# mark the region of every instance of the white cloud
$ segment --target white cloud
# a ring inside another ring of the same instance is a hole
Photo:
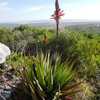
[[[23,10],[22,8],[20,12],[21,12],[21,14],[25,15],[23,14],[27,14],[39,11],[43,10],[45,7],[43,6],[35,6],[31,7],[27,7]]]
[[[2,11],[3,15],[0,15],[0,18],[4,19],[2,20],[6,22],[6,21],[9,22],[18,22],[28,20],[32,20],[39,19],[39,16],[35,15],[38,13],[36,12],[39,12],[44,9],[45,9],[44,6],[35,6],[31,7],[27,6],[29,7],[25,7],[21,8],[18,12],[14,11],[17,9],[12,8],[14,9],[10,9],[7,11],[7,8],[5,12],[9,12],[11,13],[3,13]],[[0,12],[1,14],[2,9]],[[0,21],[1,23],[1,19]],[[3,10],[4,12],[4,9]],[[14,14],[14,12],[15,12],[15,13]],[[2,17],[1,18],[1,16],[2,16]]]
[[[11,9],[8,5],[8,2],[0,2],[0,15],[2,15],[2,12],[6,13]]]
[[[98,3],[94,4],[82,5],[81,5],[77,7],[74,6],[70,8],[65,8],[65,17],[63,18],[68,19],[82,19],[95,20],[100,20],[100,12],[99,14],[100,8],[100,4],[96,4]]]
[[[9,14],[11,13],[11,8],[9,7],[8,2],[0,2],[0,21],[1,23],[4,19],[5,20],[9,18]]]
[[[38,11],[44,8],[43,6],[37,6],[29,8],[29,11]]]
[[[8,2],[0,2],[0,6],[2,6],[3,7],[8,5]]]

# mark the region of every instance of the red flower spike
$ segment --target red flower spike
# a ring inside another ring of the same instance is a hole
[[[56,33],[58,37],[59,29],[59,19],[63,16],[64,16],[63,10],[60,9],[59,5],[59,1],[57,0],[55,0],[55,9],[54,13],[51,17],[52,20],[53,18],[56,22]]]
[[[58,0],[56,0],[55,5],[55,9],[57,9],[53,12],[55,13],[53,14],[51,19],[58,20],[59,20],[61,16],[64,16],[63,9],[62,11],[59,7],[59,3]]]

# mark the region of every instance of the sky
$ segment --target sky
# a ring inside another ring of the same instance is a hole
[[[50,16],[53,14],[54,10],[54,4],[55,0],[0,0],[0,22],[18,22],[23,21],[40,20],[50,20]],[[60,7],[63,11],[64,9],[65,16],[61,19],[66,19],[70,20],[68,19],[85,20],[96,21],[100,21],[100,0],[59,0],[60,4]]]

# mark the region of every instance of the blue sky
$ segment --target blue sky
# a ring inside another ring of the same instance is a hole
[[[54,11],[54,1],[56,0],[0,0],[0,22],[16,22],[20,21],[37,20],[46,20],[44,19],[48,20],[50,19],[50,15],[52,15]],[[96,21],[94,20],[100,21],[100,0],[59,0],[60,2],[60,6],[63,11],[64,9],[65,16],[61,19],[77,19],[81,20],[82,19],[91,20]]]

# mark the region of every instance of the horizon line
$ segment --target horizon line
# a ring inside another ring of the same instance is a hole
[[[13,21],[4,21],[0,22],[0,24],[7,23],[17,23],[15,24],[20,23],[27,23],[40,22],[44,22],[42,21],[46,22],[45,21],[53,23],[51,22],[56,22],[54,20],[50,19],[37,19],[35,20],[27,20]],[[65,21],[68,22],[100,22],[100,20],[96,20],[86,19],[61,19],[61,22]]]

